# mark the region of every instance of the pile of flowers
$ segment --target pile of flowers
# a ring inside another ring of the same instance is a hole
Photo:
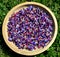
[[[26,49],[32,51],[30,50],[35,50],[37,48],[42,48],[40,47],[44,48],[47,44],[48,43],[51,41],[53,32],[53,22],[51,17],[43,10],[38,7],[30,6],[26,7],[28,8],[24,8],[13,14],[12,15],[9,19],[8,26],[7,24],[8,30],[8,39],[9,41],[14,43],[19,49]]]

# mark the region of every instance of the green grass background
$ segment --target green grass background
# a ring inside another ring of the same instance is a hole
[[[32,1],[44,4],[45,5],[51,9],[55,15],[58,23],[58,30],[59,28],[58,33],[58,34],[55,41],[51,47],[46,51],[45,52],[35,56],[31,56],[34,57],[60,57],[60,0],[29,0]],[[6,15],[10,9],[18,4],[25,2],[27,1],[25,0],[0,0],[0,57],[22,57],[22,55],[17,54],[8,48],[3,39],[2,34],[2,24],[4,19]],[[26,57],[25,55],[24,57]]]

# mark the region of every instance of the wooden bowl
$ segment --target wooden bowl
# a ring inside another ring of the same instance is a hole
[[[3,37],[5,41],[9,48],[13,50],[15,52],[19,54],[25,55],[28,56],[36,55],[41,53],[48,49],[52,44],[54,41],[57,35],[58,28],[57,21],[54,15],[49,8],[45,6],[42,4],[34,2],[25,2],[23,3],[18,5],[12,8],[7,14],[5,18],[3,23],[2,30]],[[30,6],[28,5],[33,5],[39,7],[48,12],[51,16],[53,20],[54,24],[54,32],[52,36],[52,40],[50,41],[48,45],[43,48],[38,49],[31,51],[29,51],[25,49],[17,49],[19,48],[14,45],[16,44],[13,44],[13,42],[8,41],[8,35],[7,30],[7,26],[9,18],[10,17],[12,13],[16,12],[25,7]]]

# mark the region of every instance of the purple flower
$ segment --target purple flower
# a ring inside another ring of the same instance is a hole
[[[10,41],[14,40],[12,38],[8,38],[9,42]]]

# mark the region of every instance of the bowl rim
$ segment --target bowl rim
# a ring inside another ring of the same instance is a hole
[[[58,32],[58,26],[57,21],[53,13],[49,8],[44,5],[40,3],[34,2],[25,2],[20,4],[19,4],[12,8],[7,14],[4,20],[2,27],[2,34],[5,42],[10,49],[19,54],[26,55],[27,56],[31,56],[39,54],[47,50],[53,43],[54,42]],[[9,42],[5,39],[7,38],[6,35],[7,35],[5,29],[7,28],[5,28],[7,24],[8,23],[6,23],[8,18],[6,18],[10,15],[11,15],[12,12],[19,7],[26,5],[28,5],[29,4],[38,5],[38,6],[43,8],[47,10],[52,17],[52,18],[54,21],[55,29],[53,37],[51,41],[44,49],[40,51],[40,49],[36,50],[38,51],[33,51],[29,52],[31,51],[28,52],[20,50],[21,51],[19,51],[13,48],[15,47],[11,46],[11,44],[9,44]]]

